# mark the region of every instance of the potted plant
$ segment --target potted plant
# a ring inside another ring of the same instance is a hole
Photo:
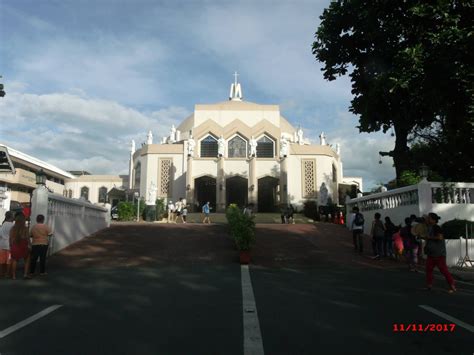
[[[255,235],[255,224],[253,216],[246,216],[235,204],[231,204],[226,211],[226,215],[229,225],[231,235],[240,254],[240,264],[250,264],[250,251],[256,240]]]

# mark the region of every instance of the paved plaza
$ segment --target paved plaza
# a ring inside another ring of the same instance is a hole
[[[404,265],[391,261],[376,261],[353,252],[351,234],[343,227],[324,223],[287,225],[261,224],[257,226],[257,244],[252,252],[253,261],[249,268],[255,309],[243,308],[242,271],[238,261],[238,255],[225,225],[177,224],[115,224],[110,228],[84,239],[49,259],[49,276],[28,281],[0,280],[0,354],[9,354],[237,354],[252,353],[243,345],[247,341],[261,342],[265,354],[472,354],[474,350],[474,283],[458,281],[459,293],[449,295],[444,280],[438,277],[433,292],[424,291],[424,273],[409,273]],[[456,324],[453,332],[393,332],[394,324],[414,324]],[[257,318],[260,332],[256,338],[246,331],[246,312]],[[47,314],[21,327],[21,322],[43,311]]]

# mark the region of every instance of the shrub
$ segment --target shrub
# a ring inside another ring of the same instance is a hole
[[[134,212],[135,212],[134,204],[130,202],[127,202],[123,201],[118,203],[118,219],[122,221],[129,221],[133,220],[135,216]]]
[[[466,237],[466,224],[467,226],[468,232],[472,239],[471,231],[474,227],[474,222],[466,220],[453,219],[442,224],[442,228],[445,239],[457,239],[461,236]]]
[[[254,216],[249,217],[249,216],[243,214],[243,212],[239,209],[237,205],[231,204],[226,211],[226,218],[227,218],[230,230],[230,233],[233,238],[237,248],[242,251],[245,250],[250,250],[253,245],[254,245],[256,240],[255,235],[255,227]]]
[[[160,220],[164,217],[165,211],[166,213],[165,203],[164,199],[157,199],[156,202],[156,220]]]
[[[312,200],[308,200],[304,202],[303,213],[306,217],[314,220],[318,219],[318,207],[316,201]]]

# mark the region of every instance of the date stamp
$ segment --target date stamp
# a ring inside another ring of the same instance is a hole
[[[456,324],[452,323],[430,323],[426,324],[420,323],[393,323],[393,332],[454,332],[456,328]]]

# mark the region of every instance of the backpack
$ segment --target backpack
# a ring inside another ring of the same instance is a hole
[[[362,214],[361,213],[357,213],[354,220],[354,224],[357,226],[362,226],[364,223],[364,218]]]

